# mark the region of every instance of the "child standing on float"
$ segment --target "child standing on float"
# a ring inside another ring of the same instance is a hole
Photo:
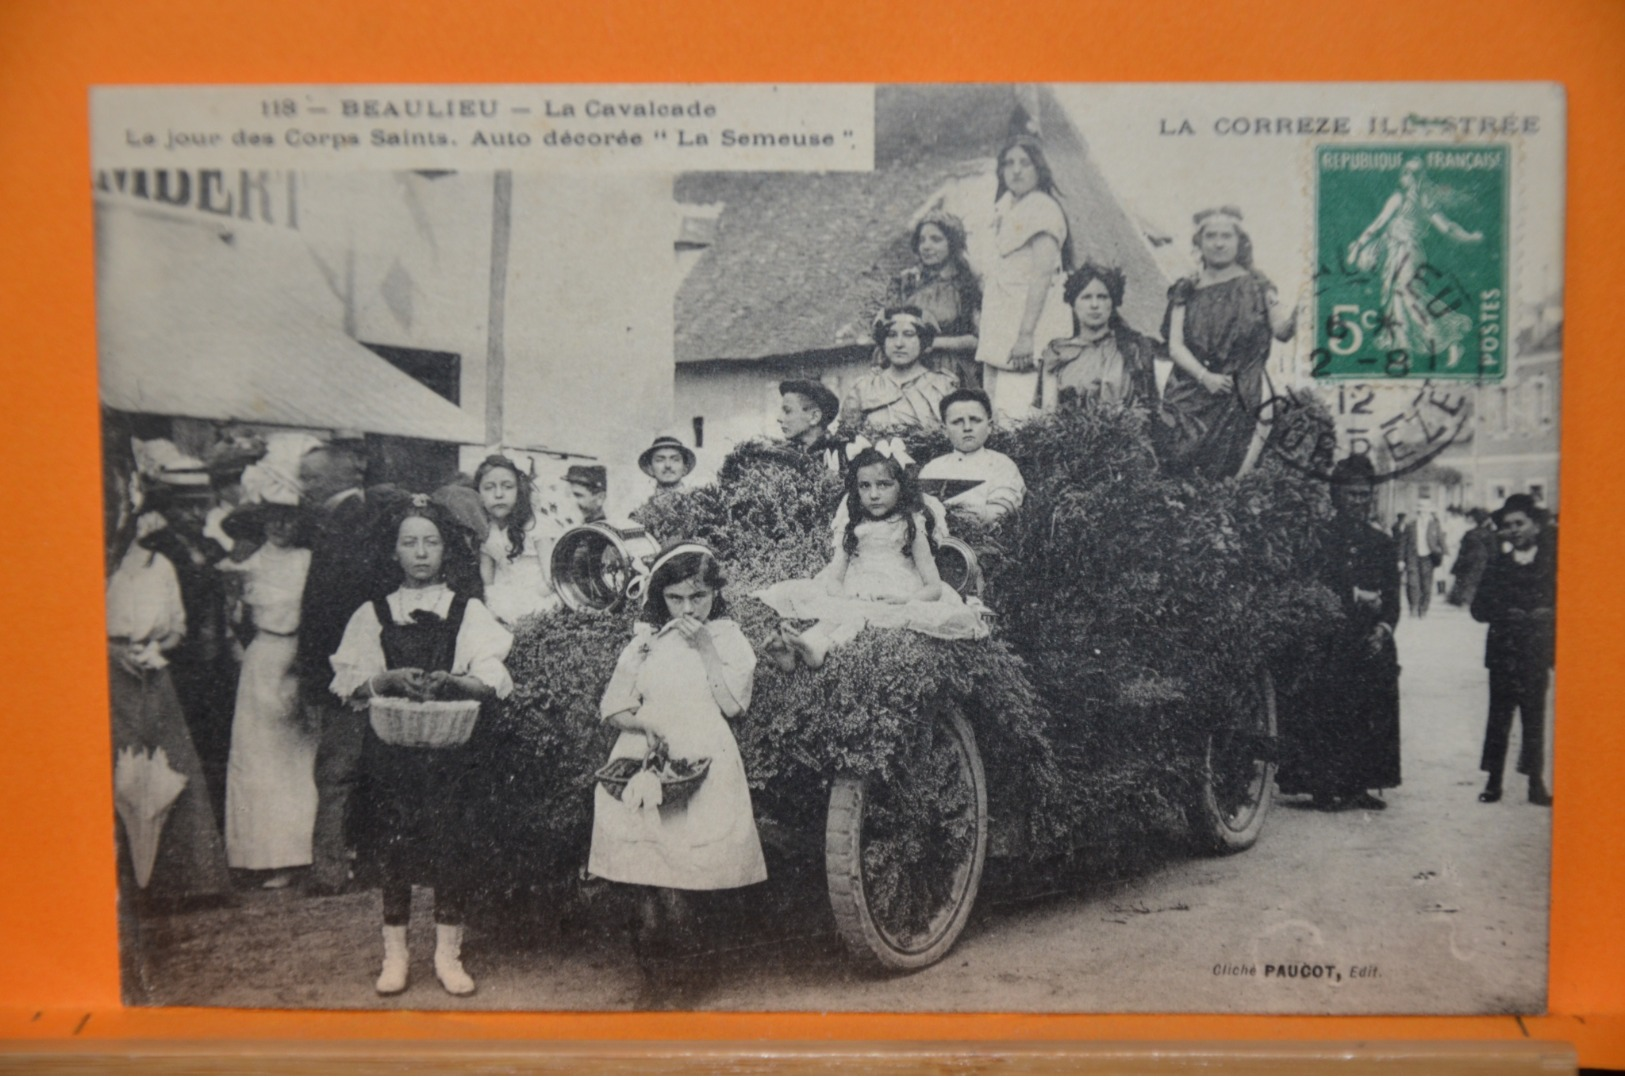
[[[485,586],[484,601],[492,613],[509,628],[526,616],[552,610],[559,605],[543,565],[542,548],[551,543],[551,538],[541,545],[541,522],[534,506],[534,482],[513,460],[501,455],[488,456],[475,470],[474,481],[489,528],[479,552],[481,577]]]
[[[902,444],[894,438],[863,450],[851,459],[846,476],[845,514],[838,513],[832,525],[834,550],[831,561],[815,578],[784,581],[753,594],[787,620],[814,619],[818,622],[802,631],[787,621],[769,646],[782,669],[793,670],[797,657],[813,669],[823,665],[829,649],[846,646],[867,626],[906,629],[947,640],[979,639],[988,635],[979,608],[967,605],[955,590],[940,579],[931,545],[931,526],[923,497]]]
[[[709,771],[684,806],[647,805],[637,784],[629,784],[619,799],[597,786],[588,872],[603,879],[647,887],[640,897],[642,945],[668,945],[667,934],[687,920],[686,892],[739,888],[766,880],[766,867],[755,824],[747,779],[729,721],[743,716],[750,703],[757,657],[738,625],[728,617],[721,590],[726,581],[712,552],[700,543],[680,543],[659,557],[650,571],[642,620],[621,655],[600,704],[604,723],[621,731],[609,758],[642,758],[656,743],[664,743],[671,758],[689,761],[710,758]]]
[[[478,599],[480,584],[475,554],[448,513],[426,496],[416,495],[390,518],[383,542],[402,573],[400,588],[359,608],[350,619],[337,652],[332,657],[332,693],[362,709],[373,697],[411,700],[485,701],[508,696],[513,686],[504,662],[514,640]],[[436,927],[435,972],[444,989],[457,996],[474,993],[475,985],[462,966],[460,954],[467,883],[460,874],[458,845],[464,831],[464,785],[468,764],[464,746],[430,748],[389,745],[368,729],[362,758],[370,805],[382,876],[385,958],[375,989],[384,996],[401,992],[408,983],[407,927],[414,882],[432,888]]]

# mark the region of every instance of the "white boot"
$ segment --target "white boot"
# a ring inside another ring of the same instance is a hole
[[[446,991],[456,996],[472,995],[477,987],[462,965],[460,954],[464,929],[461,925],[436,924],[436,948],[434,956],[434,967],[437,977]]]
[[[401,993],[408,985],[409,956],[407,942],[407,926],[385,925],[383,929],[385,955],[382,970],[374,986],[378,994],[388,996]]]

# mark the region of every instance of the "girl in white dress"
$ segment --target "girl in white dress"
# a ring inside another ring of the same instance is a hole
[[[298,506],[260,503],[235,512],[233,520],[260,518],[266,541],[242,562],[222,561],[222,569],[243,574],[243,601],[251,614],[255,634],[244,655],[237,691],[227,771],[225,842],[230,867],[273,872],[262,885],[275,889],[289,884],[288,869],[310,865],[317,800],[314,765],[319,735],[301,723],[295,662],[302,596],[311,553],[297,542],[301,521]]]
[[[480,569],[485,588],[485,604],[510,629],[526,616],[552,610],[559,605],[543,563],[531,478],[515,463],[503,455],[491,455],[475,471],[475,484],[490,527],[480,551]]]
[[[1002,147],[998,160],[998,186],[995,207],[994,258],[986,270],[976,357],[983,366],[983,387],[992,401],[996,417],[1007,422],[1022,420],[1036,413],[1038,384],[1037,352],[1052,339],[1071,336],[1071,311],[1062,296],[1061,273],[1069,262],[1069,234],[1066,216],[1056,198],[1052,174],[1040,141],[1031,136],[1019,136]]]
[[[798,657],[812,669],[823,665],[829,650],[849,644],[865,626],[904,628],[947,640],[979,639],[989,634],[978,607],[967,605],[955,590],[940,579],[931,546],[932,528],[916,478],[899,457],[904,452],[892,439],[860,451],[848,465],[844,516],[838,513],[833,527],[834,553],[830,563],[815,578],[784,581],[754,594],[786,619],[769,648],[782,668],[792,670]],[[800,631],[791,620],[818,619],[816,624]]]
[[[684,805],[664,805],[640,783],[629,783],[619,799],[600,784],[596,789],[588,872],[604,879],[640,886],[640,953],[670,947],[672,934],[688,922],[686,892],[733,889],[765,881],[768,875],[754,819],[747,778],[729,722],[742,716],[750,704],[756,661],[754,651],[737,624],[728,617],[720,591],[725,582],[715,556],[704,545],[683,542],[665,551],[650,571],[643,614],[630,644],[623,650],[600,704],[604,723],[621,731],[610,757],[642,759],[651,748],[664,743],[670,758],[688,761],[710,758],[708,773]]]

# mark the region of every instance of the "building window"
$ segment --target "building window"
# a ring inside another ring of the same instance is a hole
[[[1552,401],[1551,383],[1544,377],[1539,377],[1532,381],[1535,403],[1533,420],[1536,427],[1544,429],[1552,426],[1554,419]]]
[[[1496,415],[1499,422],[1499,428],[1503,434],[1510,434],[1513,430],[1513,422],[1510,389],[1504,386],[1497,387],[1494,395]]]

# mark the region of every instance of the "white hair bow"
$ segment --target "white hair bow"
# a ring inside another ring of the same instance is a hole
[[[882,438],[877,442],[870,442],[867,438],[860,434],[847,444],[846,450],[848,461],[853,459],[864,450],[872,448],[882,455],[905,467],[914,465],[915,461],[908,452],[905,444],[901,437]]]

